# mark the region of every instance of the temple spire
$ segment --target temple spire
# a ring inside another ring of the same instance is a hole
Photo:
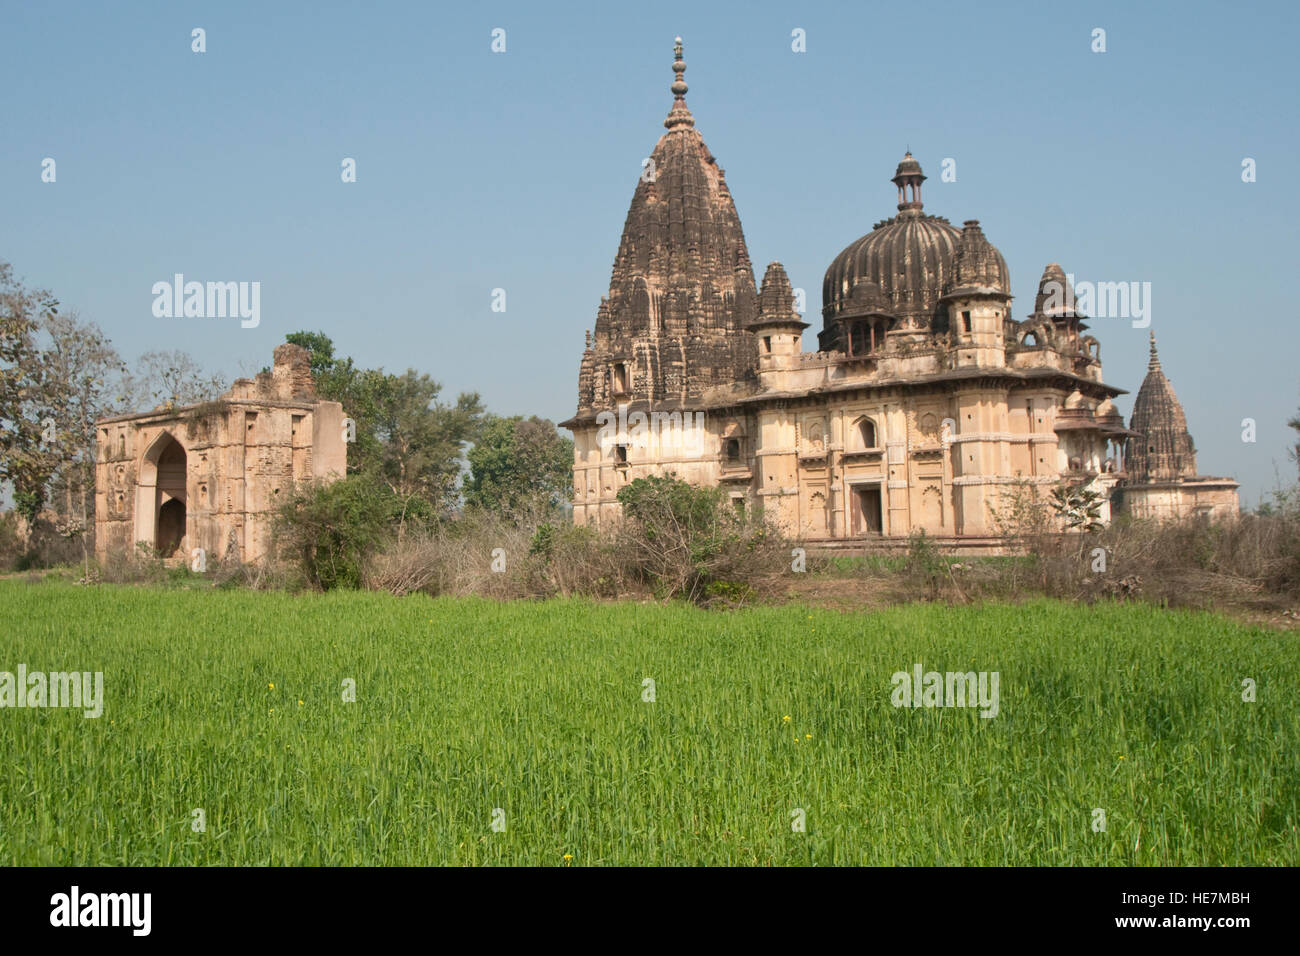
[[[674,74],[674,80],[670,88],[674,96],[674,103],[664,124],[669,130],[680,127],[689,127],[694,125],[694,120],[686,104],[685,95],[689,89],[684,79],[684,74],[686,67],[683,57],[682,37],[675,37],[673,70]]]

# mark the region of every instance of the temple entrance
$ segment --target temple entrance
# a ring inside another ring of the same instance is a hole
[[[882,508],[882,492],[879,484],[870,484],[866,485],[855,485],[852,490],[853,512],[853,533],[858,536],[867,535],[881,535],[883,531]]]
[[[186,485],[187,457],[184,449],[175,438],[169,436],[157,453],[157,488],[156,497],[157,517],[154,545],[163,557],[171,557],[178,551],[186,532]]]

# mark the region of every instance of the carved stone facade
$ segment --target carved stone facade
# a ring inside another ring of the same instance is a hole
[[[346,472],[346,448],[342,405],[316,397],[307,350],[288,343],[275,349],[273,370],[235,382],[231,390],[213,402],[112,418],[97,422],[96,508],[96,551],[100,561],[131,551],[140,541],[167,557],[189,560],[194,550],[202,547],[211,559],[254,561],[268,552],[271,513],[296,483],[335,479]]]
[[[1239,511],[1237,484],[1233,479],[1198,475],[1193,440],[1187,428],[1186,416],[1161,365],[1152,333],[1148,372],[1137,394],[1131,419],[1132,434],[1128,441],[1126,480],[1121,489],[1125,507],[1138,517],[1155,518],[1175,518],[1193,514],[1215,518],[1234,515]]]
[[[995,510],[1007,506],[1006,493],[1026,483],[1048,487],[1065,477],[1102,490],[1108,502],[1125,476],[1123,454],[1130,435],[1112,401],[1124,391],[1102,382],[1099,342],[1089,333],[1063,268],[1053,262],[1043,274],[1033,312],[1023,322],[1012,319],[1008,264],[973,219],[958,228],[922,209],[922,166],[908,153],[895,171],[899,211],[836,256],[825,274],[819,352],[801,352],[802,322],[783,266],[770,263],[757,295],[738,215],[715,159],[704,144],[686,107],[680,39],[674,64],[673,105],[662,137],[633,196],[610,283],[580,363],[578,412],[564,425],[575,433],[574,516],[580,524],[618,515],[618,490],[639,476],[673,473],[693,483],[725,486],[738,507],[760,505],[795,534],[810,539],[906,535],[919,528],[938,536],[989,536],[998,532]]]

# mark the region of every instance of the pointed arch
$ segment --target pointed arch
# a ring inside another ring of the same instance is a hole
[[[134,541],[144,542],[171,557],[179,548],[188,531],[187,503],[188,499],[188,453],[183,442],[171,430],[163,430],[149,444],[143,453],[137,469]]]

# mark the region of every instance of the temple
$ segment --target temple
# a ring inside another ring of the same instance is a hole
[[[672,108],[628,209],[607,295],[602,298],[579,365],[577,413],[565,423],[575,438],[573,506],[576,523],[594,523],[619,514],[618,490],[639,476],[670,473],[696,484],[723,486],[738,509],[760,506],[793,534],[811,541],[907,535],[921,528],[938,537],[994,537],[1009,491],[1070,481],[1104,493],[1104,521],[1121,505],[1144,517],[1237,513],[1235,481],[1197,477],[1183,413],[1155,360],[1127,428],[1113,401],[1125,392],[1103,380],[1100,349],[1060,264],[1045,268],[1031,314],[1013,319],[1008,264],[973,218],[958,226],[924,209],[922,165],[908,152],[895,169],[896,213],[847,246],[825,271],[817,352],[802,352],[803,321],[784,267],[773,261],[757,288],[737,209],[716,158],[704,143],[688,106],[680,37],[673,57]]]

